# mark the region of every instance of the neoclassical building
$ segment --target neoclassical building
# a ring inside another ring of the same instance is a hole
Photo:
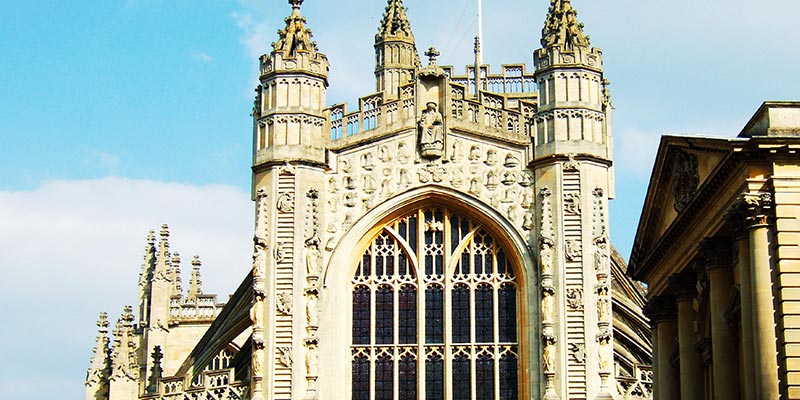
[[[735,139],[665,135],[661,141],[631,256],[629,274],[649,284],[647,311],[652,323],[656,399],[800,399],[800,338],[798,331],[800,308],[800,233],[800,102],[765,102]]]
[[[651,333],[643,313],[643,287],[624,275],[626,265],[609,241],[608,203],[614,195],[611,117],[612,107],[600,49],[591,46],[569,0],[551,0],[532,72],[523,64],[502,65],[499,73],[480,63],[480,38],[476,38],[476,63],[459,76],[452,67],[437,65],[438,50],[429,48],[421,60],[402,0],[389,0],[374,41],[376,91],[361,98],[355,107],[327,102],[329,62],[312,38],[298,0],[289,0],[291,11],[270,50],[260,58],[260,82],[254,104],[252,191],[255,209],[253,264],[242,268],[242,283],[224,306],[200,290],[199,271],[193,274],[188,295],[180,287],[179,260],[169,252],[167,229],[162,230],[160,242],[149,239],[141,276],[138,318],[128,307],[109,340],[106,318],[101,317],[98,340],[87,381],[87,399],[531,399],[651,399]]]

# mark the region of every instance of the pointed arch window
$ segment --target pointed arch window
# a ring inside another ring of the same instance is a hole
[[[351,399],[418,399],[517,399],[520,372],[517,338],[519,283],[506,251],[486,229],[474,220],[444,208],[423,208],[396,219],[382,227],[363,252],[352,279]]]

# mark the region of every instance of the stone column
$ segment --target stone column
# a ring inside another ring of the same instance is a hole
[[[777,399],[779,395],[776,335],[776,326],[774,314],[772,283],[769,229],[769,215],[772,210],[772,199],[770,193],[764,193],[760,195],[746,195],[741,199],[748,213],[747,218],[749,233],[749,245],[753,309],[754,366],[756,387],[756,398],[763,399]]]
[[[733,289],[733,277],[732,273],[733,255],[733,249],[728,239],[713,239],[704,239],[699,245],[698,254],[707,272],[710,282],[710,296],[709,300],[710,310],[712,358],[712,373],[715,398],[722,399],[738,399],[741,395],[739,380],[739,359],[736,339],[728,326],[727,319],[724,314],[728,307]]]
[[[669,283],[676,294],[677,304],[679,353],[680,365],[680,391],[682,400],[698,400],[703,399],[704,388],[703,379],[703,370],[698,352],[695,345],[694,316],[693,301],[697,294],[696,285],[698,276],[693,272],[683,272],[669,276]]]
[[[674,296],[664,295],[651,298],[645,307],[645,312],[648,317],[653,328],[654,382],[654,399],[659,400],[669,400],[679,398],[679,391],[673,368],[670,361],[675,340],[677,336],[676,319],[677,312]]]
[[[737,268],[739,276],[739,283],[741,310],[741,327],[739,345],[742,365],[740,367],[742,386],[742,398],[748,400],[756,400],[754,351],[752,293],[749,242],[749,234],[746,223],[747,218],[741,201],[734,204],[725,216],[728,223],[734,230],[737,261]]]

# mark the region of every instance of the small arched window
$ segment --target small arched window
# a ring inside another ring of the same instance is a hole
[[[352,280],[352,336],[351,347],[352,399],[468,399],[518,399],[519,363],[517,330],[518,310],[518,280],[506,252],[494,237],[476,221],[442,208],[427,208],[412,212],[385,225],[362,253]]]

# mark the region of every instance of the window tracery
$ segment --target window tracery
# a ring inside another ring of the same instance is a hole
[[[503,248],[485,228],[475,221],[443,208],[426,208],[414,211],[385,225],[363,252],[352,279],[352,336],[351,347],[352,399],[469,399],[518,399],[519,361],[517,335],[518,284],[513,267]]]

